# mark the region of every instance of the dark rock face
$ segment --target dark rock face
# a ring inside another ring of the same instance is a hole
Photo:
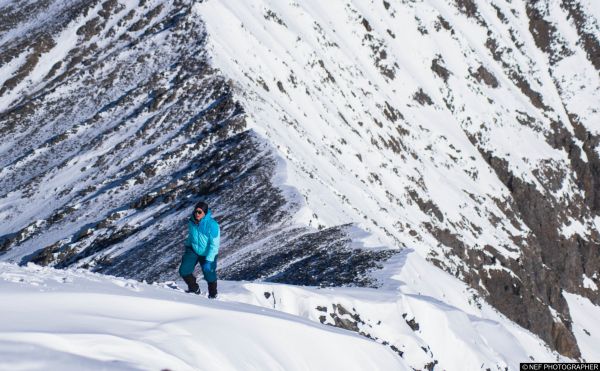
[[[431,70],[434,72],[441,78],[445,81],[446,83],[451,73],[444,66],[443,60],[441,56],[439,54],[433,61],[432,59]]]
[[[508,162],[482,150],[482,155],[511,193],[514,203],[511,207],[532,231],[529,239],[519,242],[523,253],[521,258],[514,260],[488,254],[483,251],[470,250],[456,238],[441,231],[435,231],[440,241],[453,248],[457,255],[464,256],[471,266],[494,263],[497,258],[501,265],[510,269],[518,278],[496,271],[487,276],[476,271],[466,273],[467,280],[475,288],[481,281],[490,293],[488,300],[497,308],[524,327],[530,329],[555,346],[560,353],[576,358],[580,356],[576,341],[571,331],[571,321],[568,307],[562,295],[562,289],[585,296],[595,303],[600,303],[600,293],[581,287],[581,275],[593,276],[600,265],[598,231],[592,231],[590,240],[578,236],[566,237],[560,233],[561,225],[568,216],[578,221],[597,214],[598,155],[588,150],[597,146],[598,138],[575,122],[576,134],[584,144],[587,161],[581,159],[581,151],[574,141],[574,137],[565,130],[563,125],[555,124],[553,133],[547,138],[550,145],[567,151],[574,171],[580,181],[579,185],[585,197],[565,206],[562,201],[540,191],[532,184],[523,181],[511,172]],[[556,174],[556,169],[550,166],[539,177],[546,179],[549,187],[559,188],[564,174]],[[551,309],[558,311],[558,318],[552,315]]]
[[[570,331],[570,318],[568,308],[562,295],[561,288],[573,293],[589,294],[580,286],[581,278],[584,273],[591,274],[585,267],[597,267],[600,263],[598,253],[598,244],[591,241],[586,241],[578,236],[567,238],[559,234],[561,214],[565,211],[557,203],[539,192],[531,185],[511,176],[506,164],[490,155],[489,162],[501,179],[510,189],[520,215],[533,232],[525,250],[529,253],[523,256],[523,263],[528,265],[527,270],[518,276],[532,278],[532,282],[524,283],[534,289],[538,297],[544,298],[546,303],[560,313],[562,322],[551,322],[549,313],[545,313],[546,323],[552,323],[551,328],[537,329],[536,333],[542,333],[544,338],[551,338],[561,353],[577,358],[579,354],[576,342]],[[524,305],[527,309],[540,306],[525,300],[514,299],[518,301],[506,309],[511,312],[515,310],[510,308]],[[527,320],[531,327],[540,323],[537,311],[529,310],[529,315],[533,317]],[[584,204],[572,207],[574,213],[587,211]],[[595,303],[600,303],[598,295],[594,293],[591,297]],[[541,273],[537,277],[525,274],[536,271]],[[505,279],[507,285],[514,286],[510,279]],[[517,289],[513,294],[524,298]],[[514,318],[522,318],[519,314]]]
[[[573,170],[576,174],[584,197],[565,205],[563,201],[541,192],[533,185],[522,180],[511,172],[508,162],[480,149],[482,155],[511,193],[513,203],[510,207],[532,232],[526,240],[517,241],[523,254],[518,260],[507,259],[490,251],[469,250],[459,239],[445,231],[434,230],[439,240],[451,247],[456,255],[461,256],[474,269],[468,272],[462,272],[472,287],[476,288],[482,283],[489,293],[488,300],[493,305],[523,327],[530,329],[554,346],[562,354],[575,358],[581,355],[571,329],[571,320],[567,304],[562,294],[562,290],[586,296],[595,303],[600,303],[600,294],[581,286],[581,275],[593,276],[600,265],[598,231],[592,230],[590,239],[585,239],[578,235],[567,237],[560,233],[561,226],[568,217],[578,220],[589,218],[597,214],[598,155],[588,150],[597,146],[598,138],[574,122],[576,138],[582,141],[587,161],[582,160],[581,151],[574,141],[574,136],[566,131],[561,123],[554,125],[553,132],[547,136],[548,143],[568,153]],[[550,165],[541,171],[539,176],[551,190],[560,188],[565,174],[557,173],[557,169]],[[490,274],[484,274],[476,268],[485,264],[495,264],[496,260],[517,276],[513,276],[503,271],[494,271]],[[477,146],[477,139],[471,138],[472,142]],[[553,316],[552,309],[559,314]]]
[[[304,228],[297,228],[273,231],[264,239],[252,243],[260,246],[248,252],[228,254],[227,259],[234,261],[227,265],[222,278],[234,280],[251,280],[259,278],[267,281],[302,285],[327,286],[357,285],[362,286],[377,286],[376,282],[366,274],[371,270],[378,267],[382,263],[398,252],[387,250],[376,252],[358,249],[352,249],[347,246],[351,243],[347,229],[352,227],[348,225],[324,229],[316,233]]]
[[[499,84],[495,76],[483,66],[479,66],[479,68],[472,75],[480,82],[482,82],[489,86],[493,88],[498,88]]]

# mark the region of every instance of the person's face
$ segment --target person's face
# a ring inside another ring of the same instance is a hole
[[[195,219],[199,221],[200,220],[204,217],[205,214],[204,213],[202,209],[198,208],[196,208],[194,212]]]

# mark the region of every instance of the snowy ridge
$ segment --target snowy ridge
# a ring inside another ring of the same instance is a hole
[[[562,359],[556,353],[552,354],[540,339],[516,326],[485,304],[479,312],[446,304],[426,294],[355,288],[336,288],[322,289],[263,283],[223,282],[221,300],[212,301],[168,288],[171,284],[148,284],[95,274],[80,270],[58,270],[31,265],[23,268],[0,262],[0,292],[12,305],[1,309],[0,341],[4,344],[0,352],[3,366],[39,368],[57,367],[63,369],[77,368],[146,369],[166,368],[177,369],[236,369],[252,367],[263,369],[322,369],[326,367],[362,370],[421,369],[435,367],[450,370],[474,369],[482,365],[491,369],[518,369],[519,359],[551,360]],[[374,340],[356,336],[352,332],[318,324],[328,324],[358,332]],[[23,355],[34,348],[39,356],[34,361]],[[444,289],[452,289],[464,284],[457,282],[444,285]],[[415,260],[408,265],[429,263]],[[45,313],[53,314],[50,322]]]

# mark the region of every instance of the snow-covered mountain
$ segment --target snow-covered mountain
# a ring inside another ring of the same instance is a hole
[[[599,337],[585,314],[600,303],[600,74],[600,5],[594,1],[441,0],[403,1],[121,1],[44,1],[0,2],[0,258],[11,262],[82,268],[141,280],[162,281],[175,279],[189,207],[199,199],[207,199],[223,229],[220,276],[230,279],[257,279],[303,285],[379,287],[382,295],[419,294],[422,287],[432,287],[431,297],[443,304],[476,314],[486,302],[567,357],[593,360]],[[421,367],[444,358],[431,339],[423,340],[429,360],[410,367]],[[466,284],[446,292],[432,289],[454,276]],[[489,357],[485,362],[499,367],[519,360]],[[448,273],[436,270],[428,263],[404,264],[410,260],[425,259]],[[492,342],[485,349],[502,354]],[[395,338],[397,348],[408,343]],[[422,328],[429,320],[418,318]]]

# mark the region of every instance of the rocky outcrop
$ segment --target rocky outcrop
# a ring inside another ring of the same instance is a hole
[[[225,257],[230,261],[225,263],[224,278],[234,280],[250,280],[259,279],[272,282],[326,287],[333,286],[354,285],[376,287],[379,283],[367,274],[372,270],[381,268],[384,262],[398,252],[390,250],[373,251],[369,249],[349,248],[352,242],[350,229],[356,228],[350,225],[328,228],[313,232],[305,228],[296,228],[270,232],[266,238],[258,241],[258,246],[251,251],[229,254]]]

